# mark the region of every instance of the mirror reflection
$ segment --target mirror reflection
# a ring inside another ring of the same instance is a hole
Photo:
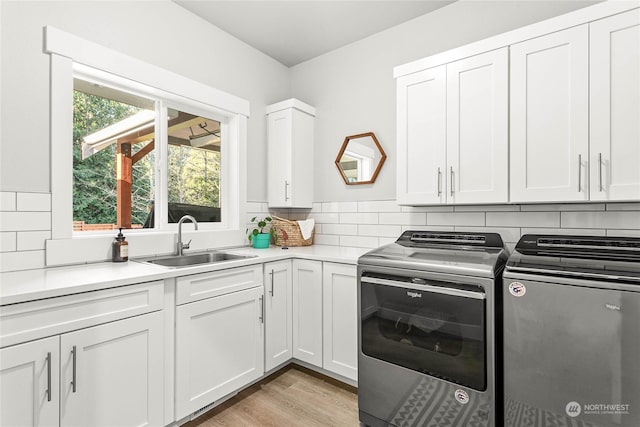
[[[350,185],[374,183],[380,169],[386,158],[386,156],[375,135],[371,132],[346,137],[336,159],[335,163],[343,178],[346,184]]]

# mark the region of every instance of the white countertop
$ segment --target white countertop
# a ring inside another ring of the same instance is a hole
[[[248,247],[219,250],[230,253],[257,255],[253,258],[226,261],[218,263],[176,268],[171,268],[132,261],[124,263],[112,263],[108,262],[12,272],[0,273],[0,305],[11,304],[78,293],[176,277],[290,258],[297,258],[351,264],[355,265],[359,257],[370,249],[320,245],[313,245],[304,247],[292,247],[286,250],[276,246],[265,249],[255,249]]]

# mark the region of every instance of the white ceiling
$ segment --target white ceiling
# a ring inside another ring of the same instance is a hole
[[[401,1],[371,1],[365,0],[333,1],[329,0],[319,1],[300,0],[276,1],[263,0],[257,1],[173,0],[174,2],[289,67],[333,50],[442,7],[454,1],[417,0]]]

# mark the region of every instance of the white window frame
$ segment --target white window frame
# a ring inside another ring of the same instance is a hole
[[[245,242],[244,226],[239,219],[246,217],[246,140],[249,103],[245,100],[145,62],[54,28],[48,25],[45,29],[45,52],[51,56],[51,150],[52,238],[46,242],[46,265],[55,265],[105,260],[104,245],[108,245],[113,236],[102,233],[97,234],[73,233],[72,226],[72,141],[73,112],[72,101],[74,76],[89,76],[92,80],[103,79],[113,84],[161,99],[160,114],[166,114],[166,106],[206,116],[220,121],[225,138],[222,156],[221,197],[222,223],[203,224],[197,238],[193,239],[192,249],[201,249],[239,245]],[[162,203],[166,202],[166,190],[162,200],[155,201],[161,208],[159,223],[154,230],[127,230],[135,242],[130,247],[132,257],[173,252],[175,239],[166,235],[175,234],[176,224],[166,224],[167,212]],[[160,149],[156,151],[156,185],[166,189],[166,129],[160,128],[158,137]]]

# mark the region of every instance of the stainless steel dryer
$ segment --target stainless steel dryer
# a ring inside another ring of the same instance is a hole
[[[359,339],[358,380],[359,421],[371,426],[461,427],[501,426],[502,408],[496,410],[497,394],[496,328],[495,323],[496,289],[501,283],[501,273],[507,258],[500,235],[492,233],[469,233],[406,231],[396,242],[366,253],[358,260]]]
[[[628,238],[540,235],[526,235],[521,238],[508,262],[503,277],[505,426],[556,427],[560,426],[601,427],[640,427],[640,239]]]

